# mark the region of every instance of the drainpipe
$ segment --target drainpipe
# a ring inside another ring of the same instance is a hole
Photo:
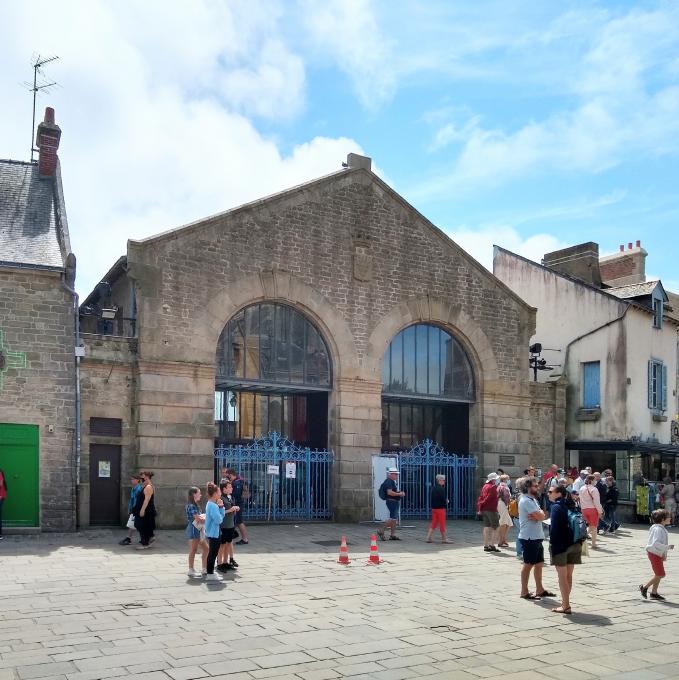
[[[69,252],[66,263],[66,270],[62,277],[62,287],[71,294],[72,298],[74,314],[75,354],[75,481],[75,517],[76,531],[79,526],[79,498],[80,476],[81,450],[81,404],[80,381],[80,357],[78,353],[80,346],[79,301],[79,297],[74,287],[76,264],[75,256]]]

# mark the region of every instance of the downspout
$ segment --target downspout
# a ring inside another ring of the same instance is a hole
[[[75,360],[75,474],[75,521],[76,531],[79,526],[79,496],[81,452],[81,404],[80,381],[80,357],[78,353],[80,346],[79,301],[79,297],[74,287],[76,267],[76,260],[73,254],[69,253],[66,262],[66,270],[62,276],[62,286],[72,297],[74,316],[74,326],[75,344],[74,348]]]
[[[630,306],[631,305],[627,305],[623,313],[618,317],[609,321],[604,324],[589,331],[575,338],[568,343],[565,349],[562,375],[567,377],[568,365],[568,355],[572,345],[589,336],[614,324],[622,321],[625,317]]]

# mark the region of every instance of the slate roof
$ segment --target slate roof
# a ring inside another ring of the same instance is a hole
[[[615,287],[605,288],[606,292],[622,299],[626,299],[649,296],[653,293],[654,289],[658,286],[659,282],[657,279],[653,281],[650,281],[638,283]]]
[[[6,160],[0,160],[0,264],[32,268],[51,269],[63,269],[70,247],[63,205],[60,199],[60,184],[59,169],[54,179],[39,179],[37,163]]]

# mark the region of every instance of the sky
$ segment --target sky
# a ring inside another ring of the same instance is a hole
[[[77,290],[86,295],[125,250],[127,238],[144,238],[338,170],[349,151],[371,156],[376,173],[487,268],[492,268],[493,243],[538,261],[545,252],[586,241],[597,241],[603,255],[637,239],[648,252],[646,273],[679,292],[679,190],[679,2],[465,1],[272,0],[72,1],[8,0],[0,4],[0,158],[29,159],[32,98],[24,83],[32,80],[31,62],[37,54],[60,56],[45,69],[45,78],[59,84],[38,97],[38,112],[52,105],[62,132],[60,155],[72,247],[78,258]]]

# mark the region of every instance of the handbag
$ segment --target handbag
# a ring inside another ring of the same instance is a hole
[[[134,520],[135,522],[135,516],[132,514],[130,514],[128,520],[125,526],[129,529],[134,529],[135,527]]]

